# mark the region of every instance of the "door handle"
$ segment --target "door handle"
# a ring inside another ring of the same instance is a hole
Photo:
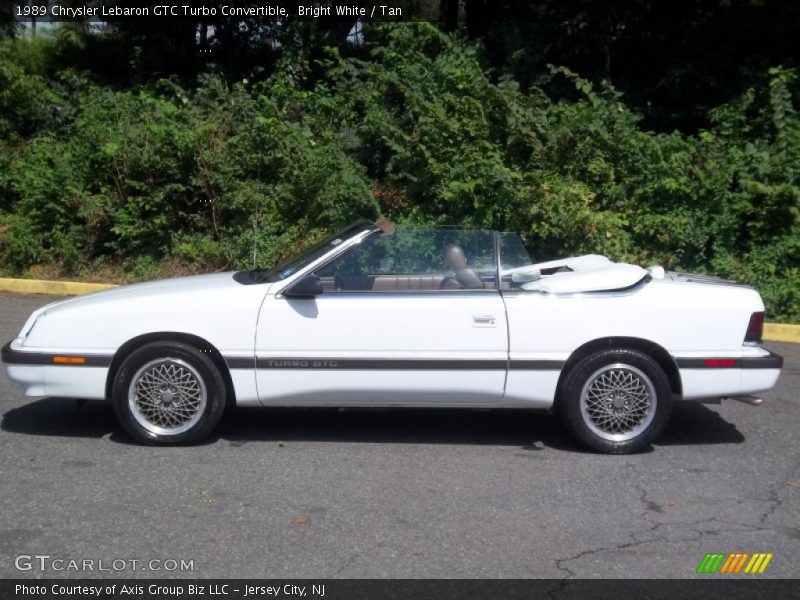
[[[494,315],[478,314],[473,314],[473,327],[496,327],[496,318]]]

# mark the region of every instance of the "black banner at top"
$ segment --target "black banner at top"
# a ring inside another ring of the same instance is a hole
[[[418,0],[311,0],[304,2],[300,0],[265,0],[261,1],[241,0],[181,0],[177,2],[144,0],[88,0],[81,2],[50,0],[22,0],[13,3],[13,17],[20,23],[39,22],[80,22],[97,23],[134,20],[151,21],[201,21],[211,24],[217,20],[302,20],[385,21],[389,22],[422,20],[437,21],[444,18],[439,7],[431,8],[431,4]]]

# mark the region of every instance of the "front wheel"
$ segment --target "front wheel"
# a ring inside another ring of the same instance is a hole
[[[225,385],[219,371],[209,357],[192,346],[177,342],[158,342],[144,345],[130,354],[124,361],[116,375],[113,388],[113,405],[118,418],[128,433],[137,440],[147,443],[176,444],[196,442],[207,436],[217,424],[225,407]]]
[[[591,355],[578,362],[566,376],[560,401],[561,414],[567,426],[580,441],[592,449],[606,453],[634,453],[646,447],[664,430],[671,413],[671,387],[664,370],[649,356],[633,349],[609,349]]]

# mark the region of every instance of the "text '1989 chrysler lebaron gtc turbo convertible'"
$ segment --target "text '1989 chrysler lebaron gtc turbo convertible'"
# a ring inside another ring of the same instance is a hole
[[[558,410],[572,433],[587,446],[602,452],[634,452],[647,446],[667,424],[673,402],[716,401],[726,396],[757,402],[751,395],[772,388],[778,379],[783,360],[760,346],[765,307],[755,290],[723,280],[613,262],[602,256],[590,255],[534,264],[516,234],[449,229],[396,231],[390,222],[355,224],[275,269],[220,273],[131,285],[49,304],[32,313],[19,335],[1,351],[9,376],[30,395],[110,400],[123,426],[137,440],[154,443],[189,443],[211,433],[227,405],[276,406],[523,408]]]

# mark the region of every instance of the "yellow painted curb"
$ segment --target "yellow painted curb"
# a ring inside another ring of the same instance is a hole
[[[27,279],[0,278],[0,291],[19,293],[55,295],[78,295],[118,287],[115,285],[107,284],[87,283],[63,281],[55,281]]]
[[[800,325],[766,323],[764,327],[764,334],[763,336],[765,340],[776,341],[800,343]]]

